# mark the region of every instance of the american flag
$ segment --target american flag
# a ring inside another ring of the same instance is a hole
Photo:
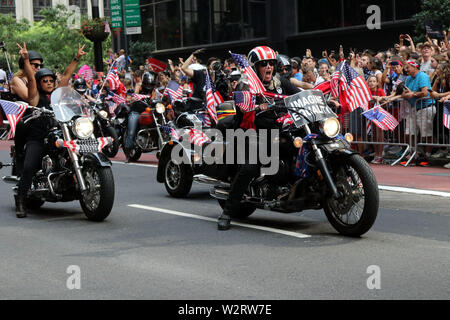
[[[140,101],[144,100],[145,99],[149,99],[152,97],[149,95],[142,95],[133,93],[132,96],[135,100]]]
[[[443,113],[443,123],[446,128],[450,129],[450,100],[444,102]]]
[[[179,85],[176,81],[172,80],[170,80],[163,94],[165,96],[169,96],[170,100],[173,101],[179,99],[183,97],[183,86]]]
[[[126,103],[126,99],[112,92],[111,91],[112,95],[105,99],[109,100],[113,100],[116,104]]]
[[[111,68],[111,69],[108,75],[107,76],[106,80],[109,81],[110,89],[112,91],[116,91],[120,86],[120,81],[118,75],[116,74],[117,70],[117,68]]]
[[[255,110],[257,106],[256,105],[256,98],[251,92],[247,91],[239,91],[233,93],[233,99],[238,107],[240,107],[243,112],[250,112]]]
[[[292,118],[289,113],[284,116],[276,120],[278,121],[275,122],[280,123],[283,125],[283,127],[286,126],[294,124],[294,120]]]
[[[200,121],[201,120],[204,127],[211,127],[211,119],[208,113],[204,111],[202,111],[196,114]]]
[[[331,91],[331,81],[326,81],[321,83],[315,87],[314,86],[314,90],[318,90],[323,92],[324,95],[330,93]]]
[[[208,72],[206,72],[206,90],[207,108],[208,112],[213,120],[217,123],[218,120],[216,110],[216,106],[224,102],[223,98],[222,97],[219,92],[217,92],[211,80]]]
[[[231,55],[246,75],[249,83],[249,88],[252,93],[256,95],[258,94],[263,95],[267,92],[266,91],[263,85],[258,77],[250,66],[245,57],[245,56],[238,54],[234,54],[230,52]]]
[[[189,142],[193,144],[201,147],[202,146],[206,143],[209,142],[211,142],[210,138],[203,132],[194,128],[190,128],[188,133],[189,137]]]
[[[341,105],[349,108],[352,113],[355,110],[359,107],[363,108],[364,110],[368,110],[369,101],[372,100],[372,95],[363,77],[359,75],[356,71],[343,61],[337,68],[331,79],[331,91],[334,97],[339,97]]]
[[[160,129],[164,132],[172,137],[172,139],[176,140],[180,140],[180,136],[177,131],[173,128],[166,126],[161,126]]]
[[[22,117],[29,105],[23,102],[13,102],[4,100],[0,100],[0,104],[2,107],[9,122],[10,126],[10,131],[7,137],[8,139],[12,139],[15,135],[16,126],[19,121]]]
[[[399,124],[397,120],[388,112],[381,107],[375,107],[371,109],[363,113],[363,114],[366,118],[370,120],[381,129],[386,131],[389,130],[394,131],[395,129]]]

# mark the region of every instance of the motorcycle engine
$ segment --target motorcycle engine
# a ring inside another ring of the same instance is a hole
[[[141,149],[146,150],[156,148],[158,147],[158,142],[153,140],[150,130],[154,130],[155,129],[151,129],[147,130],[144,130],[138,133],[136,137],[136,143]]]

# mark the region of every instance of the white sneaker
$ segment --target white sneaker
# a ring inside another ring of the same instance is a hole
[[[444,164],[444,168],[449,169],[450,169],[450,162],[445,165]]]
[[[432,157],[431,158],[435,159],[446,158],[444,157],[448,156],[448,154],[443,152],[444,151],[438,151],[430,156]]]

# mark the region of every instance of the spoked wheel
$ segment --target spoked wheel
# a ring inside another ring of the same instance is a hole
[[[164,181],[167,192],[172,196],[176,198],[182,198],[188,195],[191,189],[193,181],[193,174],[191,169],[189,165],[183,164],[177,164],[171,159],[169,159],[165,166],[165,170],[164,171],[165,177]]]
[[[241,203],[241,204],[237,212],[233,212],[231,216],[234,218],[240,219],[244,219],[248,217],[254,213],[256,209],[256,207],[252,205],[245,203]],[[224,200],[218,200],[220,206],[223,210],[225,207],[225,205],[226,201]]]
[[[117,154],[119,150],[119,145],[120,145],[118,136],[116,131],[114,127],[108,127],[106,131],[107,136],[112,138],[114,140],[113,141],[112,145],[109,145],[104,148],[103,148],[102,152],[109,158],[114,158]]]
[[[342,196],[340,199],[336,199],[330,195],[324,202],[324,210],[329,221],[336,230],[343,235],[355,237],[361,236],[371,228],[375,221],[377,216],[379,205],[379,194],[377,181],[370,167],[364,159],[358,155],[351,155],[353,156],[338,159],[333,165],[332,174],[337,187]]]
[[[111,168],[105,167],[86,166],[83,171],[83,176],[87,187],[87,191],[83,193],[80,200],[80,204],[85,214],[89,220],[100,222],[107,218],[112,209],[114,201],[114,195],[115,191],[114,186],[114,180]]]

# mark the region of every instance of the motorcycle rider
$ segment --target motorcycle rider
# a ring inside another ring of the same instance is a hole
[[[135,139],[136,133],[138,126],[140,114],[145,111],[148,106],[144,102],[140,101],[135,101],[131,98],[126,98],[131,102],[130,107],[130,112],[128,118],[127,135],[124,144],[125,153],[126,157],[125,164],[130,162],[130,152],[135,146]],[[152,96],[153,99],[155,95],[155,88],[157,81],[157,74],[153,72],[146,72],[143,76],[142,85],[141,89],[140,94]]]
[[[277,62],[277,56],[272,48],[264,46],[253,48],[248,55],[248,60],[250,64],[268,92],[284,95],[292,95],[300,91],[284,77],[275,77]],[[260,174],[260,166],[257,164],[250,164],[248,160],[248,155],[247,153],[246,163],[239,166],[238,171],[232,182],[228,198],[225,203],[224,209],[222,214],[218,219],[218,230],[229,230],[233,213],[238,211],[240,206],[241,200],[251,181]],[[235,128],[250,129],[266,129],[277,128],[276,117],[267,112],[261,118],[256,121],[255,111],[244,114],[238,109],[235,119]],[[268,103],[264,102],[263,98],[258,97],[256,102],[259,110],[268,110]]]
[[[91,102],[95,103],[95,99],[89,95],[87,93],[87,86],[86,82],[83,78],[79,78],[74,81],[73,86],[74,90],[78,92],[83,98],[89,102]]]
[[[25,201],[28,191],[31,187],[33,175],[39,170],[42,161],[44,143],[43,142],[52,119],[40,117],[27,123],[24,130],[25,135],[24,144],[20,145],[16,139],[16,154],[22,154],[24,151],[23,162],[23,169],[18,186],[18,193],[15,197],[16,207],[16,217],[23,218],[27,216]],[[20,54],[24,61],[24,66],[29,86],[30,105],[40,108],[45,108],[50,109],[50,95],[55,90],[56,80],[56,75],[50,70],[45,68],[41,69],[34,73],[30,63],[29,54],[24,42],[22,48],[18,43],[17,45],[20,49]],[[87,53],[83,52],[84,46],[78,45],[78,51],[72,62],[66,70],[59,84],[61,86],[68,86],[70,78],[74,71],[80,58]]]

